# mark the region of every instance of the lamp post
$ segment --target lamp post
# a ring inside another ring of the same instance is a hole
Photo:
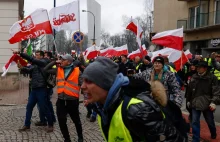
[[[94,27],[93,40],[92,38],[93,42],[94,46],[96,44],[95,41],[96,40],[95,37],[95,17],[94,13],[90,12],[92,11],[82,10],[82,12],[87,12],[93,15],[94,19]]]

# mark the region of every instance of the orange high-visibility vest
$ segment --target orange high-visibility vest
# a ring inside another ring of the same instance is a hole
[[[79,96],[80,88],[78,84],[78,80],[80,72],[79,68],[77,67],[75,67],[73,71],[71,73],[67,79],[67,80],[65,79],[64,70],[63,68],[59,67],[58,66],[57,73],[57,89],[58,95],[62,93],[64,93],[69,96],[73,96],[74,97],[79,98]]]

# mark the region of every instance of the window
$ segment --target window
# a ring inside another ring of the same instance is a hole
[[[199,25],[200,27],[205,26],[209,25],[208,24],[209,14],[209,0],[201,0],[200,3],[200,11],[199,15],[200,13],[199,20]]]
[[[215,3],[215,24],[220,24],[220,0],[216,0]]]
[[[199,27],[199,12],[200,14],[199,10],[199,6],[195,7],[193,7],[189,9],[190,18],[189,19],[189,28],[192,29],[198,27]]]

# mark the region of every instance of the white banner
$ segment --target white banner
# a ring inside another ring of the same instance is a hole
[[[79,16],[78,1],[75,1],[68,4],[62,6],[56,7],[51,10],[50,9],[49,15],[51,24],[53,29],[57,30],[55,31],[65,30],[69,30],[74,31],[79,30],[79,26],[80,22]]]

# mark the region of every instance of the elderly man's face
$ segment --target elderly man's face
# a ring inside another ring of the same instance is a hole
[[[102,104],[104,104],[107,97],[108,92],[100,87],[94,83],[84,78],[83,80],[83,84],[82,84],[81,88],[86,95],[88,96],[87,103],[93,103],[98,102]]]

